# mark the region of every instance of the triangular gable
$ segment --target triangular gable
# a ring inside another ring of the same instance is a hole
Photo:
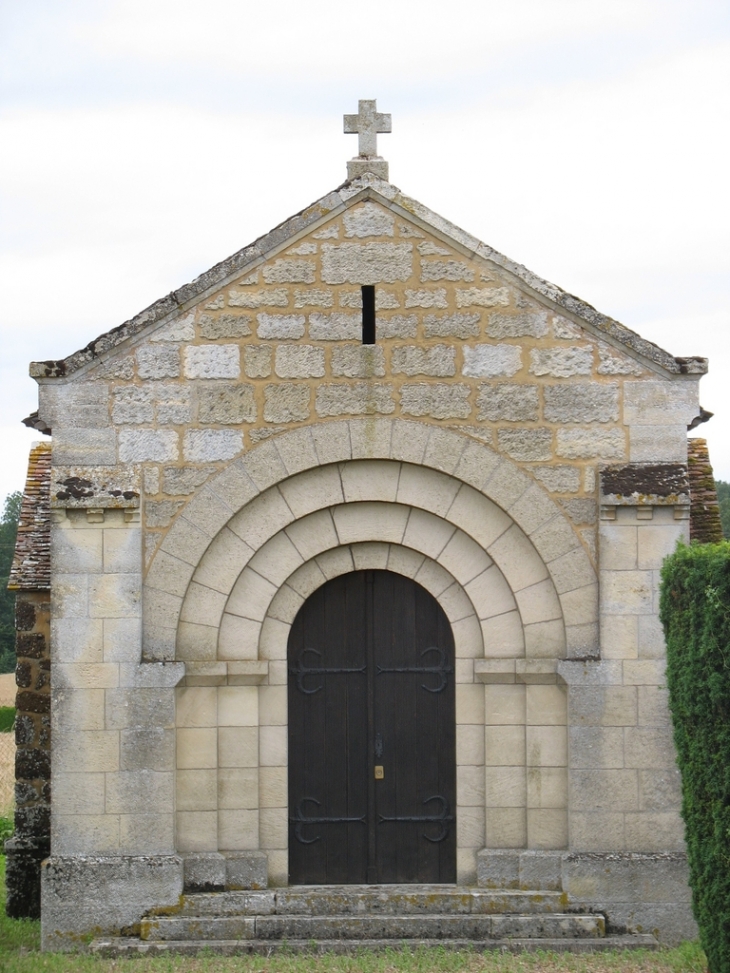
[[[535,274],[401,192],[397,187],[368,173],[344,184],[280,224],[271,231],[185,285],[157,301],[131,319],[98,337],[84,348],[63,359],[30,363],[30,376],[37,379],[53,378],[66,376],[95,361],[152,326],[164,324],[221,287],[231,282],[243,272],[252,271],[279,251],[353,206],[367,200],[379,203],[400,217],[439,237],[467,257],[485,260],[500,269],[534,294],[575,318],[597,337],[608,341],[655,370],[671,375],[707,373],[707,359],[699,357],[680,358],[674,356],[588,304]]]

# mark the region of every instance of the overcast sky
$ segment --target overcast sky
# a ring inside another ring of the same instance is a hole
[[[707,355],[711,371],[701,384],[703,406],[716,416],[697,432],[708,437],[716,476],[730,481],[730,222],[729,218],[730,5],[724,0],[370,0],[364,5],[316,0],[0,0],[0,332],[2,339],[0,387],[0,498],[23,485],[28,446],[38,436],[18,423],[36,407],[36,385],[27,376],[28,361],[64,357],[267,231],[343,181],[346,160],[356,153],[356,138],[342,134],[342,113],[356,112],[358,98],[374,98],[393,118],[393,134],[379,137],[393,183],[457,225],[677,355]]]

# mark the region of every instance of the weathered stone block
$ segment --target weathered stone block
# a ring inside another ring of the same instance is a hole
[[[589,459],[618,460],[626,457],[626,444],[624,432],[620,429],[609,429],[593,426],[592,427],[572,429],[557,429],[557,455],[570,459]]]
[[[415,307],[424,308],[448,308],[448,302],[445,288],[435,288],[431,290],[427,289],[414,290],[406,289],[405,295],[405,308]]]
[[[143,345],[136,350],[137,372],[140,378],[147,379],[175,378],[180,375],[180,351],[179,346],[155,346]]]
[[[480,313],[457,313],[449,315],[426,315],[424,319],[424,332],[426,337],[447,337],[451,336],[463,339],[479,335],[481,317]]]
[[[537,386],[502,383],[480,383],[477,399],[477,418],[483,420],[533,421],[539,418],[539,392]],[[490,346],[477,346],[485,348]],[[501,346],[505,348],[512,346]]]
[[[263,276],[266,283],[302,283],[309,284],[314,283],[316,274],[316,264],[311,260],[280,258],[263,268]]]
[[[509,305],[509,290],[504,287],[495,287],[481,288],[473,287],[466,289],[456,289],[456,304],[458,308],[475,306],[488,308]]]
[[[109,425],[109,388],[107,383],[76,383],[64,385],[39,385],[39,414],[49,426],[90,428]]]
[[[291,383],[284,383],[277,385],[266,385],[264,391],[265,402],[263,415],[266,422],[281,423],[306,420],[309,416],[310,406],[310,389],[306,385]]]
[[[688,426],[699,412],[698,399],[698,384],[696,380],[684,382],[644,381],[627,381],[624,385],[624,421],[628,424],[635,424],[663,426],[670,424]]]
[[[238,345],[208,345],[196,346],[192,345],[184,348],[184,361],[185,377],[190,378],[237,378],[240,373],[240,351]]]
[[[614,383],[602,385],[584,382],[571,384],[562,384],[544,387],[545,404],[544,409],[545,418],[549,421],[563,423],[580,423],[596,421],[603,422],[615,421],[619,419],[618,385]]]
[[[500,429],[498,433],[498,440],[501,449],[514,459],[521,461],[544,461],[550,459],[552,454],[552,430],[543,428],[532,429],[524,428]]]
[[[379,205],[371,202],[366,202],[361,205],[349,210],[343,215],[343,221],[346,237],[355,237],[362,238],[372,236],[387,236],[392,237],[394,233],[394,217]]]
[[[577,492],[580,487],[580,471],[577,467],[565,466],[550,466],[552,467],[533,468],[532,472],[541,483],[552,493],[570,493]]]
[[[339,377],[360,378],[381,377],[385,375],[384,358],[384,352],[382,347],[375,345],[350,345],[342,347],[334,347],[332,354],[332,374]]]
[[[600,341],[598,344],[599,364],[596,370],[598,374],[607,375],[642,375],[642,368],[635,360],[623,355],[615,349]]]
[[[632,424],[629,428],[630,451],[629,456],[630,462],[645,463],[687,463],[687,445],[686,426],[682,424],[661,426],[657,425]]]
[[[246,375],[250,378],[268,377],[271,373],[272,346],[268,345],[262,345],[258,346],[248,346],[243,349],[244,359],[244,366]]]
[[[186,854],[184,858],[184,887],[186,892],[206,892],[223,891],[226,886],[226,859],[221,853],[213,853]]]
[[[318,307],[323,308],[329,308],[333,306],[333,294],[331,290],[320,288],[312,288],[308,289],[295,289],[294,294],[294,308]]]
[[[576,375],[590,375],[593,367],[593,349],[589,346],[575,346],[571,347],[547,348],[532,349],[530,353],[530,372],[537,376],[568,377]]]
[[[317,414],[322,417],[341,415],[363,415],[379,413],[388,414],[395,410],[391,385],[366,383],[348,384],[323,384],[317,389],[315,406]]]
[[[188,429],[183,440],[183,454],[188,463],[211,463],[217,460],[231,459],[243,449],[243,434],[236,429]]]
[[[309,315],[309,335],[312,340],[343,340],[360,339],[362,324],[360,315],[338,312],[334,312],[329,314],[313,313]]]
[[[430,383],[405,384],[401,390],[401,408],[403,413],[418,416],[429,415],[434,418],[440,419],[449,418],[468,418],[471,412],[471,407],[469,401],[470,387],[462,384]]]
[[[329,284],[355,283],[362,284],[393,283],[400,280],[408,280],[412,274],[413,250],[412,244],[378,243],[372,242],[367,244],[347,243],[338,245],[322,244],[322,280]]]
[[[218,384],[209,386],[202,385],[198,390],[198,418],[201,423],[232,424],[238,424],[244,422],[254,422],[256,418],[256,405],[254,395],[254,387],[249,384]]]
[[[464,356],[463,375],[470,377],[511,377],[522,368],[522,351],[518,346],[510,345],[484,345],[464,346],[463,350]]]
[[[548,333],[547,312],[526,312],[512,315],[506,314],[493,314],[489,316],[486,331],[491,337],[498,338],[533,337],[543,337]]]
[[[113,428],[84,428],[62,427],[55,430],[53,436],[53,463],[60,465],[82,465],[101,466],[114,465],[116,461],[116,436]]]
[[[201,337],[207,338],[212,340],[224,338],[237,338],[246,337],[252,334],[250,316],[246,315],[225,314],[216,316],[208,314],[201,314],[198,323]]]
[[[230,289],[228,302],[229,306],[253,309],[264,307],[286,307],[289,302],[288,288],[272,288],[256,291],[239,291],[235,289]]]
[[[411,376],[421,374],[442,377],[449,377],[455,375],[455,347],[443,344],[434,346],[428,349],[413,345],[394,348],[392,354],[392,369],[395,374],[402,373]]]
[[[257,333],[259,338],[268,339],[295,339],[303,336],[305,329],[305,316],[300,314],[275,314],[259,313],[257,317],[258,326]]]
[[[172,430],[146,429],[121,429],[119,433],[119,457],[121,462],[126,463],[155,462],[168,462],[177,460],[179,453],[179,440],[178,433]]]
[[[455,260],[421,260],[421,282],[446,280],[453,281],[465,281],[470,282],[474,280],[475,273],[468,264]]]
[[[184,467],[163,467],[162,492],[169,495],[188,495],[194,493],[198,486],[202,485],[210,475],[217,469],[211,466],[205,467]]]
[[[418,319],[416,315],[412,314],[410,315],[382,315],[377,318],[376,325],[376,334],[378,338],[412,338],[416,336],[418,325]]]

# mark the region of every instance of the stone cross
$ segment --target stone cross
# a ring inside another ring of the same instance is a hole
[[[344,115],[344,133],[349,134],[358,134],[358,156],[348,162],[348,179],[356,178],[367,171],[386,180],[388,179],[388,164],[377,155],[377,133],[390,133],[392,129],[391,115],[377,112],[375,99],[371,100],[358,100],[358,114]]]

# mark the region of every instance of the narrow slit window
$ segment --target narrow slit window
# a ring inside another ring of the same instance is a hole
[[[362,343],[365,345],[374,345],[376,341],[375,302],[375,287],[372,285],[364,285],[361,287],[362,297]]]

